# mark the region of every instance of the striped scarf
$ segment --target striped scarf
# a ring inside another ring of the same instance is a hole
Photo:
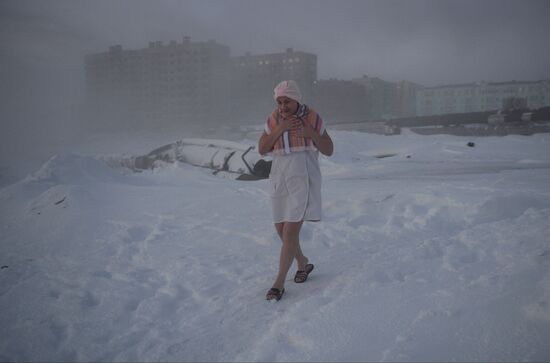
[[[280,155],[309,150],[317,150],[313,142],[310,138],[306,138],[302,137],[298,134],[298,130],[286,130],[276,141],[273,148],[272,153]],[[309,123],[313,129],[321,135],[324,133],[325,129],[323,120],[315,111],[304,104],[300,104],[297,111],[294,116],[300,119],[304,123]],[[266,120],[265,131],[268,135],[283,119],[276,108]]]

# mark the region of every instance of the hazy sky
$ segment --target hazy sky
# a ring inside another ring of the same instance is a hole
[[[2,167],[5,163],[23,164],[18,160],[34,157],[40,163],[81,131],[84,118],[80,113],[84,100],[84,54],[107,51],[110,45],[119,44],[128,49],[146,48],[149,41],[181,41],[184,35],[198,41],[215,40],[230,47],[235,57],[248,51],[254,54],[284,52],[287,47],[318,54],[318,78],[349,79],[367,74],[392,81],[407,80],[428,86],[443,84],[494,81],[550,79],[550,1],[514,0],[405,0],[401,1],[309,0],[228,0],[222,1],[204,0],[182,1],[150,0],[0,0],[0,123],[0,180],[4,174]]]
[[[22,59],[13,63],[38,63],[48,67],[68,67],[69,71],[82,66],[81,55],[106,50],[109,45],[120,44],[127,48],[143,48],[152,40],[180,40],[185,34],[198,41],[213,39],[230,47],[234,55],[280,52],[289,47],[318,54],[318,75],[321,79],[330,77],[348,79],[366,74],[394,81],[405,79],[425,85],[479,81],[533,80],[550,78],[550,1],[461,0],[457,1],[438,0],[368,1],[343,0],[269,1],[254,0],[196,1],[87,0],[7,1],[0,1],[2,53]]]

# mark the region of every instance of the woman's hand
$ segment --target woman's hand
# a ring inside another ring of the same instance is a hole
[[[299,137],[310,138],[321,153],[328,156],[332,155],[334,146],[331,138],[326,130],[321,136],[309,123],[303,121],[295,116],[283,119],[277,126],[277,128],[270,134],[263,133],[259,141],[259,146],[258,150],[261,155],[264,155],[271,151],[278,137],[280,137],[283,132],[290,130],[297,130]]]
[[[291,117],[285,118],[279,123],[279,127],[280,127],[282,132],[290,130],[300,130],[303,124],[302,120],[294,116],[289,116]]]
[[[334,146],[331,138],[326,131],[321,135],[307,122],[303,122],[300,120],[298,131],[298,136],[311,139],[321,153],[328,156],[332,155]]]
[[[294,116],[289,117],[281,120],[275,129],[269,135],[265,132],[261,135],[258,145],[258,150],[261,155],[265,155],[271,151],[277,139],[286,131],[290,130],[299,129],[302,125],[302,121]]]
[[[299,129],[299,133],[300,132],[302,137],[307,138],[311,138],[313,139],[320,136],[317,132],[317,131],[313,129],[311,125],[307,122],[301,122]]]

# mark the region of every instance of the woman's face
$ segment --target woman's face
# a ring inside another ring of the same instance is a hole
[[[285,96],[282,96],[277,98],[277,105],[279,113],[284,116],[289,116],[293,114],[297,111],[298,107],[298,102]]]

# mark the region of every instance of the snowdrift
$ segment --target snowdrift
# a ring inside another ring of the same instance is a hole
[[[316,267],[305,284],[293,284],[291,269],[282,301],[271,303],[264,300],[276,274],[280,243],[271,222],[268,180],[251,183],[213,176],[210,169],[181,162],[129,174],[108,166],[98,156],[58,155],[29,177],[0,191],[0,361],[503,361],[549,361],[550,355],[550,140],[548,135],[465,138],[444,135],[429,137],[409,133],[388,137],[349,132],[331,132],[336,147],[332,158],[320,157],[323,180],[323,222],[305,224],[301,236],[302,249]],[[185,148],[185,155],[203,154],[204,149]],[[169,153],[177,161],[174,147],[157,153]]]

